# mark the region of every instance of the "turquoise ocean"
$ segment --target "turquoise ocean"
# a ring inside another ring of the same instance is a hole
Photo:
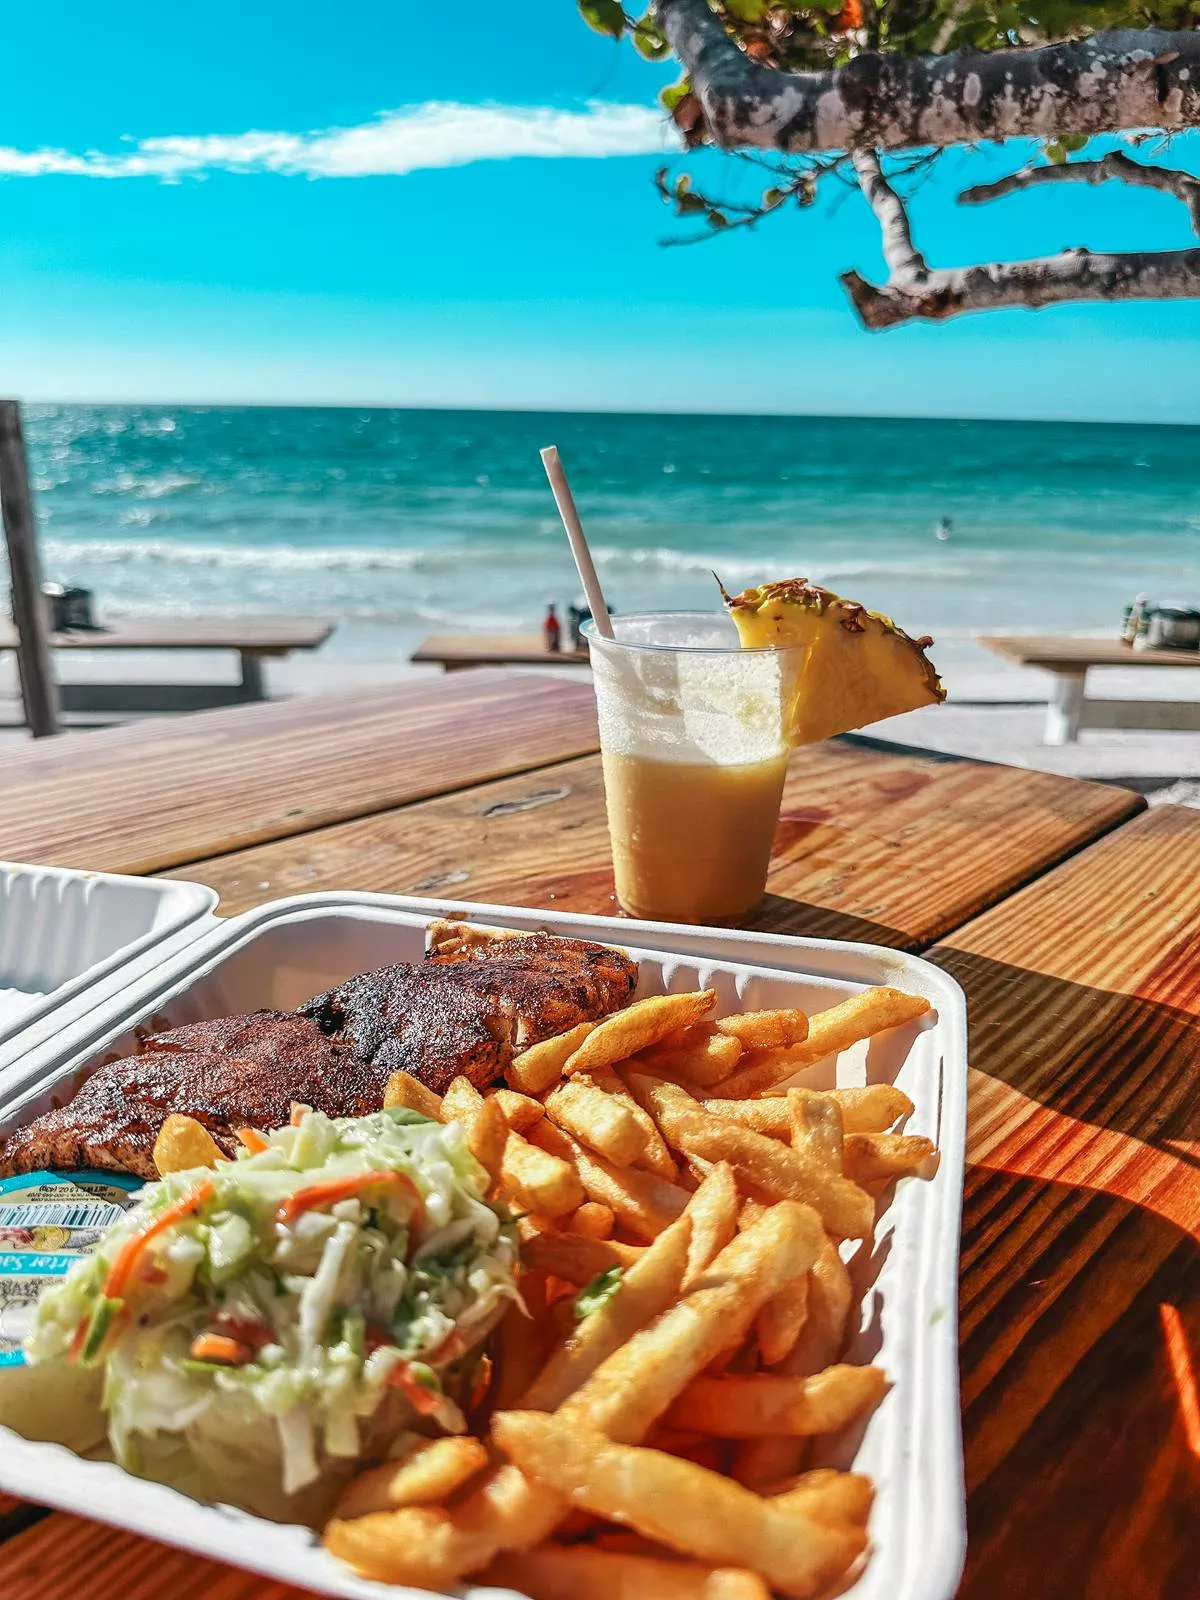
[[[1115,631],[1124,605],[1142,590],[1158,601],[1200,604],[1200,428],[957,421],[515,413],[334,408],[33,406],[25,413],[47,578],[93,588],[101,616],[270,613],[329,617],[341,624],[332,647],[340,653],[407,654],[417,633],[463,627],[505,629],[536,624],[549,600],[566,606],[578,590],[537,450],[559,445],[612,603],[620,610],[712,605],[714,569],[732,590],[769,577],[808,575],[943,640],[982,631]],[[951,520],[951,538],[934,536],[940,518]]]

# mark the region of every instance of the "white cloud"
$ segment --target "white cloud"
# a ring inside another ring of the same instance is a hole
[[[24,151],[0,145],[0,176],[33,177],[53,174],[105,178],[154,177],[167,182],[215,171],[329,178],[400,175],[422,169],[455,167],[478,161],[520,157],[597,157],[661,152],[674,146],[673,130],[662,113],[650,107],[593,102],[582,110],[434,102],[385,113],[359,126],[296,133],[259,131],[230,135],[171,135],[144,139],[117,153],[46,148]]]

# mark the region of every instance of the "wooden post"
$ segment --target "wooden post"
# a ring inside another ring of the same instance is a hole
[[[34,739],[58,733],[58,694],[51,664],[35,524],[19,404],[12,400],[0,400],[0,505],[8,551],[11,580],[13,617],[18,637],[18,660],[25,717]]]

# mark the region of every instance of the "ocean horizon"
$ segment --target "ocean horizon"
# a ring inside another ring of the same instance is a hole
[[[960,639],[981,631],[1116,631],[1124,605],[1142,591],[1158,602],[1200,605],[1200,426],[596,412],[416,410],[346,406],[30,405],[25,415],[46,579],[92,588],[98,615],[322,615],[340,624],[335,649],[369,630],[374,649],[406,655],[417,632],[453,628],[512,629],[537,625],[549,601],[565,609],[579,589],[537,450],[559,445],[610,601],[621,611],[713,605],[715,571],[730,589],[775,577],[805,575],[891,614],[909,630]]]

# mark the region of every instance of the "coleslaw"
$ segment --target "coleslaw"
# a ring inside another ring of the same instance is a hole
[[[169,1176],[145,1189],[141,1202],[110,1229],[96,1250],[42,1297],[26,1351],[30,1363],[64,1359],[102,1368],[109,1437],[118,1460],[130,1469],[274,1515],[292,1515],[296,1497],[328,1476],[331,1463],[352,1463],[419,1415],[452,1432],[464,1426],[447,1382],[516,1295],[516,1229],[483,1198],[487,1176],[466,1148],[457,1123],[443,1126],[402,1108],[336,1121],[304,1109],[293,1126],[247,1138],[248,1149],[234,1161]]]

